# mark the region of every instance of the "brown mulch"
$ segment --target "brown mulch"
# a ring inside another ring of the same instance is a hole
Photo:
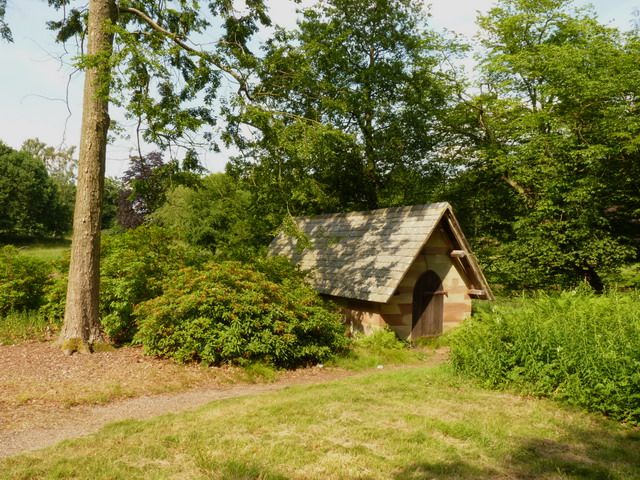
[[[277,390],[296,384],[320,383],[354,374],[340,369],[316,367],[278,373],[276,380],[271,383],[251,384],[241,370],[233,368],[207,368],[196,365],[179,365],[170,361],[144,356],[140,348],[125,347],[111,352],[67,356],[51,342],[36,342],[0,347],[0,458],[49,446],[61,440],[90,434],[110,422],[127,419],[144,419],[163,414],[194,408],[214,400]],[[429,363],[438,363],[447,356],[444,350],[430,358]]]

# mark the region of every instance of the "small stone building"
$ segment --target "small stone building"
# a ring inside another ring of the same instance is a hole
[[[414,339],[425,336],[435,336],[454,326],[471,314],[471,298],[493,299],[491,291],[448,202],[367,211],[296,218],[296,235],[279,234],[270,245],[270,254],[286,256],[304,270],[310,270],[310,280],[319,293],[329,297],[343,306],[346,320],[352,329],[367,332],[387,326],[396,332],[400,338]]]

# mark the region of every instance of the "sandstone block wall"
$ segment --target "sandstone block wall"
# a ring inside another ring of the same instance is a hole
[[[433,270],[441,279],[444,292],[444,308],[443,331],[447,331],[461,322],[471,314],[471,300],[468,294],[467,281],[461,269],[456,268],[456,260],[450,258],[449,253],[451,249],[444,235],[440,231],[435,231],[427,244],[410,267],[389,302],[385,304],[361,301],[343,301],[345,320],[352,330],[370,333],[375,330],[388,326],[397,333],[400,338],[409,338],[412,330],[413,292],[414,286],[420,275],[428,270]]]

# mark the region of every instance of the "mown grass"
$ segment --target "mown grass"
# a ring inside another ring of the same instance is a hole
[[[53,334],[57,331],[58,326],[52,324],[45,319],[36,311],[26,311],[22,312],[12,312],[0,317],[0,345],[10,345],[28,341],[43,341],[51,338]]]
[[[50,449],[0,461],[0,479],[66,478],[89,479],[359,479],[473,479],[520,478],[565,479],[640,478],[640,433],[605,419],[547,401],[484,390],[454,376],[449,366],[379,372],[322,385],[295,387],[276,393],[219,401],[193,412],[160,417],[149,421],[126,421],[111,425],[86,438],[64,442]]]
[[[23,254],[45,261],[50,262],[61,260],[69,251],[69,246],[62,244],[58,246],[38,246],[40,245],[19,248]]]
[[[70,248],[70,240],[67,238],[41,238],[19,237],[4,237],[0,236],[0,244],[14,245],[24,254],[45,261],[56,261],[63,258]]]

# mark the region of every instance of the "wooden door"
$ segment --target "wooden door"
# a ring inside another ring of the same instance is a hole
[[[443,299],[444,293],[441,280],[435,272],[429,270],[421,275],[416,282],[413,293],[413,317],[411,338],[416,339],[420,337],[440,335],[443,331]]]

